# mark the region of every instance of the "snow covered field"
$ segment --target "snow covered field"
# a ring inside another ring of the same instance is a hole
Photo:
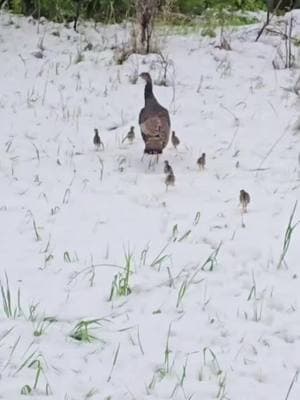
[[[55,399],[75,400],[92,399],[184,399],[279,400],[300,398],[300,381],[293,380],[300,368],[300,315],[299,310],[300,226],[294,229],[285,259],[279,264],[289,219],[300,193],[299,133],[294,128],[300,111],[296,93],[283,89],[293,87],[300,70],[274,70],[273,63],[281,38],[264,34],[258,43],[254,42],[260,25],[241,28],[231,34],[231,52],[217,49],[218,39],[203,38],[196,32],[187,35],[170,35],[161,39],[162,52],[169,60],[167,87],[154,85],[154,92],[160,103],[170,109],[172,125],[181,141],[177,151],[169,144],[157,164],[149,167],[149,157],[142,158],[144,145],[139,132],[137,119],[144,102],[142,80],[133,85],[137,72],[150,71],[154,80],[161,80],[162,69],[157,56],[132,56],[122,65],[116,65],[114,48],[122,43],[128,33],[125,26],[80,26],[80,35],[61,25],[46,23],[37,27],[32,21],[2,13],[0,19],[0,275],[3,290],[0,300],[0,399],[15,400],[23,393],[42,399],[47,393]],[[176,185],[165,191],[163,160],[170,161],[176,176]],[[247,190],[251,197],[248,213],[242,218],[239,203],[239,189]],[[97,152],[93,145],[93,129],[98,127],[105,149]],[[135,125],[136,139],[132,145],[123,140],[131,125]],[[207,156],[206,171],[199,171],[196,161],[203,151]],[[300,211],[296,209],[292,225],[300,219]],[[300,14],[294,33],[300,32]],[[300,65],[297,46],[293,51]]]

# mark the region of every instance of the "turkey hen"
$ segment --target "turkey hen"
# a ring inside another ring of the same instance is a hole
[[[160,154],[167,145],[169,140],[170,132],[170,119],[168,110],[161,106],[158,102],[153,93],[152,79],[149,73],[144,72],[140,74],[140,77],[145,80],[146,83],[144,92],[145,102],[145,106],[140,112],[139,117],[139,121],[142,137],[145,143],[144,153],[149,154]]]

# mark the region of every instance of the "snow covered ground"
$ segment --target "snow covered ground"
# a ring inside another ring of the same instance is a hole
[[[162,66],[157,56],[131,56],[122,66],[115,63],[115,50],[129,33],[125,26],[80,26],[80,35],[61,25],[45,23],[38,27],[32,21],[2,13],[0,19],[0,274],[3,291],[0,300],[0,399],[12,400],[29,393],[38,399],[48,394],[57,399],[180,399],[285,400],[290,386],[289,400],[300,399],[300,383],[295,379],[300,368],[300,316],[299,309],[300,227],[294,228],[285,260],[279,265],[289,219],[300,192],[299,132],[294,129],[300,111],[295,93],[285,89],[293,86],[300,70],[275,70],[272,65],[281,38],[264,34],[258,43],[254,42],[260,25],[241,28],[231,33],[231,52],[215,48],[220,40],[202,37],[196,32],[186,35],[170,35],[161,39],[162,52],[168,60],[168,87],[154,85],[154,91],[161,104],[169,108],[173,127],[182,142],[177,151],[169,144],[157,165],[149,166],[149,156],[141,160],[144,146],[138,129],[137,116],[143,104],[143,82],[132,83],[139,72],[150,71],[155,81],[161,80]],[[170,161],[176,176],[176,185],[165,191],[163,160]],[[247,190],[251,197],[248,213],[242,218],[239,203],[239,189]],[[93,145],[93,129],[98,127],[105,149],[97,152]],[[199,171],[196,161],[203,151],[207,156],[206,171]],[[136,138],[133,144],[123,140],[131,125],[135,126]],[[292,225],[300,219],[300,212],[297,208]],[[300,31],[300,15],[294,34]],[[293,51],[299,64],[296,46]]]

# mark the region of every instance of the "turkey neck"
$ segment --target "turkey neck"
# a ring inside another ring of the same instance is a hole
[[[144,96],[145,98],[145,105],[146,105],[150,103],[156,102],[155,96],[154,96],[152,88],[152,82],[150,81],[148,81],[145,86]]]

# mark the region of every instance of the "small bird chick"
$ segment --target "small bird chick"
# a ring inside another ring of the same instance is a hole
[[[179,138],[175,135],[175,131],[172,131],[172,135],[171,139],[172,143],[175,148],[176,150],[177,148],[177,147],[180,143],[180,142]]]
[[[206,163],[206,153],[202,153],[201,157],[198,158],[197,163],[200,169],[203,170],[204,170]]]
[[[175,176],[173,172],[169,173],[168,173],[165,179],[166,189],[167,192],[169,186],[174,186],[175,184]]]
[[[172,173],[173,175],[173,170],[171,166],[167,160],[165,160],[164,163],[165,164],[164,167],[164,172],[165,174],[169,174]]]
[[[250,202],[250,197],[249,193],[248,193],[244,190],[240,190],[240,198],[239,196],[240,203],[242,207],[242,213],[246,213],[247,211],[247,207]]]
[[[126,139],[132,144],[133,140],[134,142],[135,137],[134,126],[131,126],[129,131],[125,137],[123,138],[122,143],[124,143]]]
[[[131,126],[129,131],[127,135],[127,138],[130,143],[132,143],[135,138],[134,126]]]
[[[93,142],[96,148],[97,151],[100,147],[103,149],[104,149],[104,146],[99,135],[98,129],[96,128],[94,128],[95,135],[94,136]]]

